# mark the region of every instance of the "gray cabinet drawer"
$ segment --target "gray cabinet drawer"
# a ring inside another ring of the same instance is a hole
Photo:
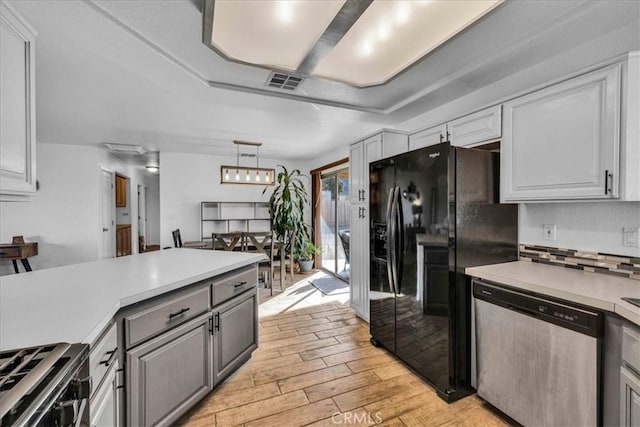
[[[164,302],[157,302],[148,309],[124,317],[125,337],[126,348],[128,349],[161,332],[175,326],[200,314],[205,312],[209,309],[210,293],[210,287],[206,286],[175,295]]]
[[[93,391],[97,390],[109,368],[111,366],[116,362],[117,356],[117,329],[114,323],[107,331],[90,350],[89,363],[90,374],[93,382]]]
[[[640,372],[640,331],[631,328],[627,326],[623,326],[622,351],[622,359],[637,372]]]
[[[232,272],[227,275],[221,277],[213,282],[213,307],[237,295],[238,295],[251,288],[257,286],[257,268],[253,266],[248,268]]]

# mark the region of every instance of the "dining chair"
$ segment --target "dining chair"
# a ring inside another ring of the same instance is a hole
[[[182,246],[182,241],[179,228],[177,229],[172,231],[172,235],[175,249],[176,248],[181,248]]]
[[[265,284],[269,286],[271,294],[273,296],[274,268],[276,265],[280,266],[280,260],[275,259],[276,251],[276,244],[273,231],[269,231],[267,232],[249,232],[245,233],[245,251],[250,252],[263,253],[268,257],[266,260],[259,263],[259,273],[267,274],[267,280],[265,280]],[[280,286],[282,292],[283,289],[283,279],[281,275]]]
[[[240,251],[244,250],[245,242],[244,233],[240,232],[233,232],[229,233],[212,233],[212,249],[216,250],[235,251]]]

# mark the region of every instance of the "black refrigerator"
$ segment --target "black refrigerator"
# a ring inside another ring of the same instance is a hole
[[[440,397],[450,403],[473,392],[470,382],[471,286],[464,270],[469,267],[517,260],[517,205],[499,205],[499,153],[480,149],[468,149],[453,147],[447,142],[379,161],[370,164],[370,330],[373,344],[383,346],[435,387]]]

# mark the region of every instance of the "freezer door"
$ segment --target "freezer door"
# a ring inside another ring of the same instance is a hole
[[[395,352],[395,293],[393,284],[390,278],[392,277],[388,235],[390,229],[388,223],[395,182],[395,166],[392,160],[388,159],[370,164],[369,210],[370,214],[370,273],[369,288],[370,333],[373,339],[391,351]]]
[[[396,166],[396,184],[399,196],[396,201],[396,228],[398,233],[397,264],[396,307],[396,355],[435,385],[437,389],[443,392],[450,389],[451,366],[450,359],[450,283],[449,262],[450,206],[449,169],[450,144],[440,144],[394,158]]]

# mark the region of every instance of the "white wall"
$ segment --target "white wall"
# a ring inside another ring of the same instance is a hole
[[[159,174],[149,174],[151,173],[145,175],[146,195],[147,230],[147,245],[160,245],[160,181]]]
[[[23,235],[26,241],[37,241],[39,254],[29,260],[33,269],[42,269],[96,260],[101,257],[102,247],[101,243],[100,204],[101,168],[130,177],[131,188],[137,188],[137,183],[143,182],[143,169],[128,164],[97,147],[57,144],[38,143],[36,146],[38,163],[38,180],[40,188],[30,202],[0,202],[0,242],[10,242],[13,235]],[[128,193],[129,216],[137,219],[137,191]],[[132,253],[138,253],[137,221],[132,221]],[[14,273],[9,261],[0,263],[0,275]]]
[[[572,249],[577,249],[614,254],[634,256],[640,256],[640,249],[622,246],[623,236],[622,231],[623,227],[640,227],[640,202],[586,202],[584,203],[556,203],[524,204],[520,205],[519,216],[519,241],[524,243]],[[556,224],[556,241],[544,240],[543,235],[543,224]]]
[[[38,174],[39,190],[30,202],[0,202],[0,242],[10,242],[13,235],[23,235],[26,241],[37,241],[39,254],[29,260],[33,270],[89,261],[97,259],[100,245],[99,220],[99,182],[98,153],[97,148],[54,144],[37,144]],[[14,272],[9,261],[0,264],[0,275]]]
[[[171,231],[180,228],[182,241],[189,241],[200,240],[200,201],[236,201],[240,202],[257,201],[268,201],[272,187],[268,187],[267,192],[263,195],[264,186],[258,185],[244,185],[220,184],[220,165],[236,165],[236,158],[195,154],[160,152],[160,235],[161,247],[173,247]],[[305,162],[286,162],[260,158],[260,167],[276,167],[279,163],[290,169],[299,168],[303,174],[308,175],[308,169]],[[245,158],[241,164],[249,164]]]

